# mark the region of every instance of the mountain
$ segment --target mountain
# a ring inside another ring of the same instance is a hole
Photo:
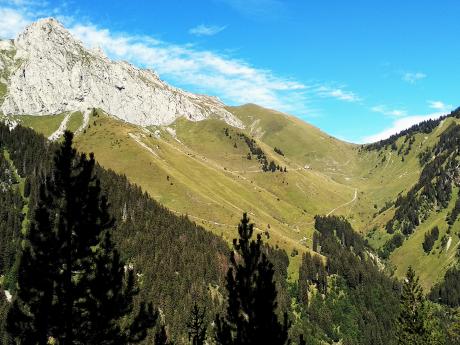
[[[4,41],[0,43],[0,48],[8,58],[2,59],[3,76],[2,80],[4,97],[1,109],[4,114],[26,114],[33,115],[56,114],[68,111],[85,111],[89,108],[95,107],[100,108],[114,116],[131,123],[144,126],[170,124],[180,117],[185,117],[195,122],[214,116],[223,119],[232,126],[241,127],[242,123],[226,110],[221,102],[216,98],[192,94],[170,86],[163,82],[152,70],[141,70],[125,62],[114,62],[105,57],[101,51],[88,50],[54,19],[43,19],[29,26],[13,41]]]
[[[447,149],[444,144],[459,123],[458,111],[442,119],[416,126],[385,141],[371,145],[355,145],[336,139],[295,117],[252,104],[230,107],[211,97],[192,94],[167,85],[152,71],[138,69],[128,63],[111,61],[100,52],[87,49],[54,19],[45,19],[31,25],[13,41],[0,41],[0,100],[3,117],[12,126],[17,123],[30,127],[52,140],[58,140],[65,128],[76,132],[75,141],[79,151],[94,152],[101,166],[123,175],[177,215],[187,215],[193,221],[228,241],[235,237],[235,227],[243,211],[248,211],[260,231],[265,233],[268,244],[282,248],[290,255],[289,276],[292,281],[297,278],[302,253],[312,251],[316,215],[341,215],[364,237],[370,250],[379,254],[386,265],[394,268],[395,277],[403,277],[409,264],[414,266],[426,291],[443,279],[445,272],[457,262],[459,220],[447,221],[455,209],[458,198],[458,167],[453,162],[453,156],[458,162],[458,151]],[[424,238],[437,225],[440,233],[429,254],[423,248]],[[444,199],[439,192],[431,193],[430,202],[421,202],[425,190],[438,190],[442,184],[443,191],[451,190]],[[433,163],[443,160],[433,173]],[[451,169],[437,169],[447,164],[453,165]],[[414,213],[408,211],[415,204],[418,210]]]

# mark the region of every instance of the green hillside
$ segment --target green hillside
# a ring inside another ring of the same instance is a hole
[[[192,220],[228,240],[234,237],[234,226],[243,211],[247,211],[262,232],[267,232],[268,242],[294,253],[311,250],[315,215],[343,215],[367,240],[376,251],[380,250],[391,237],[384,228],[395,214],[395,201],[399,195],[405,195],[417,182],[423,167],[419,161],[420,153],[435,146],[443,132],[459,119],[447,118],[429,134],[416,132],[395,138],[395,144],[372,148],[343,142],[296,118],[279,112],[250,104],[238,107],[228,107],[246,126],[242,131],[216,119],[194,122],[180,119],[169,126],[155,126],[143,128],[117,120],[100,111],[93,113],[86,129],[76,136],[76,145],[82,152],[94,152],[103,166],[125,175],[154,198],[177,214],[187,214]],[[446,231],[443,226],[448,209],[429,217],[403,245],[391,254],[389,260],[395,267],[397,276],[402,276],[410,263],[415,267],[427,289],[441,279],[448,266],[455,261],[454,249],[458,241],[453,237],[450,250],[424,256],[421,244],[425,232],[438,223],[442,234]],[[66,114],[55,116],[16,116],[16,120],[48,136],[58,129]],[[66,128],[76,131],[83,122],[81,113],[70,114]],[[290,272],[295,276],[300,257],[293,254]],[[264,161],[278,168],[273,171],[264,171]],[[259,160],[254,150],[263,154]]]

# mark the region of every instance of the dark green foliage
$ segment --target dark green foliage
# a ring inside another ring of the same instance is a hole
[[[274,278],[273,264],[268,260],[263,250],[261,236],[257,235],[257,241],[251,240],[253,233],[253,224],[249,223],[249,219],[245,213],[238,228],[239,238],[233,242],[234,249],[231,253],[230,258],[231,266],[228,271],[227,278],[228,304],[225,316],[216,315],[216,343],[224,345],[236,344],[240,345],[247,344],[287,344],[289,324],[286,313],[283,323],[279,322],[276,312],[277,306],[277,293]]]
[[[10,187],[14,184],[18,183],[14,175],[14,172],[10,164],[4,156],[0,146],[0,191]]]
[[[451,307],[460,307],[460,269],[457,267],[451,267],[446,273],[443,281],[435,285],[430,292],[429,297],[432,301],[440,303],[447,305]]]
[[[110,201],[109,208],[110,212],[118,221],[113,232],[113,239],[121,253],[123,260],[133,266],[143,287],[141,293],[143,299],[155,301],[164,313],[170,337],[186,339],[187,335],[186,324],[188,316],[183,310],[190,310],[197,299],[201,300],[211,315],[222,309],[217,287],[224,286],[225,276],[228,266],[228,247],[223,240],[193,223],[186,217],[179,217],[157,203],[138,187],[130,183],[125,177],[103,169],[96,165],[95,170],[100,180],[103,193],[109,196]],[[18,126],[10,132],[8,128],[0,123],[0,146],[15,154],[10,154],[15,166],[23,164],[23,157],[29,157],[24,166],[25,171],[30,173],[23,176],[31,180],[31,194],[29,200],[29,208],[34,209],[37,202],[39,191],[38,185],[43,181],[41,177],[51,171],[52,161],[52,153],[59,147],[55,144],[48,143],[43,137],[28,129]],[[288,309],[289,303],[286,280],[287,276],[288,256],[283,250],[265,247],[266,254],[274,264],[278,294],[277,298],[280,312]],[[8,226],[7,230],[19,238],[22,216],[22,200],[16,191],[14,196],[20,204],[16,207],[0,208],[0,212],[7,211],[11,220],[15,219],[17,226],[13,228]],[[0,236],[0,245],[8,246],[12,255],[17,252],[18,241],[3,240]],[[14,263],[14,255],[6,270],[6,281],[12,280],[11,286],[15,284],[15,274],[11,267]],[[3,205],[14,206],[8,199],[0,199]],[[148,342],[154,342],[153,335],[148,335]],[[31,143],[30,147],[22,143]]]
[[[335,343],[354,344],[367,344],[366,341],[369,341],[369,337],[364,338],[360,331],[358,321],[363,319],[367,314],[360,315],[358,308],[354,304],[351,296],[343,278],[335,276],[330,278],[331,288],[324,297],[319,294],[313,294],[309,306],[307,310],[308,320],[319,332],[324,334],[318,338],[323,339],[323,343]],[[368,327],[374,327],[374,324],[370,323]]]
[[[202,310],[195,304],[192,309],[189,320],[187,323],[188,335],[188,339],[191,345],[204,345],[206,340],[207,335],[206,314],[206,310],[204,307]]]
[[[299,269],[298,296],[299,301],[305,306],[308,306],[308,294],[310,290],[310,286],[314,286],[321,294],[326,294],[327,290],[327,273],[325,265],[322,259],[317,255],[312,256],[309,252],[302,255],[302,263]]]
[[[398,320],[397,334],[398,344],[405,345],[418,345],[429,344],[428,340],[430,335],[426,325],[427,314],[422,289],[419,283],[419,279],[411,267],[409,267],[406,275],[400,300],[401,310]]]
[[[19,265],[17,294],[8,313],[7,328],[12,337],[20,344],[46,344],[50,338],[55,339],[61,344],[124,344],[142,341],[147,335],[146,330],[152,327],[157,317],[150,304],[148,308],[142,303],[138,315],[132,322],[127,323],[125,319],[133,310],[133,298],[138,292],[135,286],[133,269],[126,274],[118,252],[113,245],[108,230],[112,228],[114,222],[108,212],[107,200],[101,193],[99,180],[94,177],[94,157],[78,156],[72,146],[72,134],[66,131],[64,142],[56,153],[51,173],[41,185],[37,206],[29,229],[26,236],[26,244],[23,248]]]
[[[342,217],[332,216],[315,216],[315,228],[320,234],[321,240],[326,239],[333,238],[337,238],[340,242],[343,247],[349,248],[353,248],[356,253],[361,254],[366,249],[366,245],[362,237],[354,231],[350,223]]]
[[[276,147],[274,147],[274,151],[278,154],[282,156],[284,156],[284,154],[282,150]]]
[[[261,166],[261,168],[264,172],[267,171],[268,165],[267,157],[266,156],[262,149],[258,146],[256,141],[242,133],[238,133],[238,136],[244,140],[250,151],[248,154],[248,158],[249,156],[250,155],[255,156],[259,162]]]
[[[302,333],[299,337],[299,340],[298,345],[307,345],[303,335]]]
[[[312,236],[312,248],[314,252],[318,252],[319,235],[316,231],[315,231]]]
[[[173,343],[168,340],[168,338],[165,325],[161,325],[157,332],[155,333],[154,342],[155,345],[173,345]]]
[[[170,335],[173,339],[181,336],[186,339],[186,324],[188,316],[184,311],[191,309],[196,299],[202,300],[209,312],[214,314],[221,309],[219,298],[211,298],[210,288],[214,289],[218,286],[224,286],[225,275],[228,265],[227,253],[229,248],[224,241],[192,222],[186,217],[178,217],[153,200],[137,186],[131,184],[125,177],[103,169],[96,165],[95,169],[104,194],[109,196],[110,201],[109,208],[110,212],[118,221],[113,232],[113,239],[121,253],[123,260],[133,266],[138,274],[142,284],[141,297],[145,300],[155,301],[163,311]],[[43,181],[41,176],[46,175],[52,168],[52,153],[58,148],[57,144],[47,142],[45,138],[29,129],[19,126],[10,132],[7,126],[0,124],[0,146],[9,152],[15,166],[23,166],[19,171],[22,177],[27,177],[31,182],[31,194],[29,200],[29,208],[34,210],[39,192],[39,184]],[[22,202],[18,193],[16,197],[21,202],[21,206],[4,208],[3,205],[12,205],[10,201],[1,199],[0,212],[7,210],[11,220],[16,219],[17,228],[10,233],[19,234],[22,215]],[[11,254],[17,251],[17,243],[0,237],[0,245],[11,246]],[[12,287],[15,283],[14,272],[7,267],[5,280],[12,275]],[[276,272],[286,272],[286,267],[281,268],[277,266],[285,263],[284,259],[277,262]],[[153,343],[153,335],[148,335],[148,342]],[[8,232],[14,228],[8,227]]]
[[[187,340],[188,311],[192,308],[195,301],[200,300],[212,316],[221,311],[220,297],[218,286],[223,287],[228,266],[227,247],[223,241],[191,222],[185,217],[178,217],[155,202],[138,187],[130,184],[126,178],[96,166],[95,170],[101,181],[101,188],[110,200],[109,211],[118,220],[112,233],[116,248],[120,251],[123,260],[138,273],[137,279],[143,288],[138,299],[154,300],[163,311],[169,337],[180,343]],[[343,344],[393,344],[396,317],[399,313],[398,296],[400,287],[376,267],[365,243],[343,219],[335,217],[331,220],[325,217],[318,224],[316,250],[326,257],[324,268],[326,283],[325,295],[317,292],[321,285],[316,285],[319,279],[311,279],[310,299],[298,307],[302,314],[291,335],[297,340],[298,333],[308,334],[309,344],[319,344],[321,339],[328,342],[341,340]],[[33,132],[19,126],[11,132],[0,125],[0,146],[8,151],[21,176],[30,179],[30,200],[22,200],[16,187],[12,189],[20,202],[18,207],[5,208],[10,217],[19,220],[18,225],[12,233],[18,238],[22,219],[22,204],[27,201],[32,210],[39,200],[39,185],[44,181],[40,178],[51,171],[52,161],[49,154],[56,149],[56,144],[48,143]],[[274,265],[273,278],[276,282],[278,318],[291,306],[291,297],[301,297],[300,288],[308,289],[305,284],[301,287],[302,278],[289,297],[286,283],[288,258],[283,250],[265,247],[261,250]],[[14,255],[5,269],[6,274],[10,273],[15,260]],[[1,199],[0,204],[0,214],[9,202]],[[154,335],[150,334],[144,343],[154,344]],[[0,233],[0,245],[10,243]],[[12,254],[17,250],[18,241],[13,239]],[[313,274],[304,268],[303,277]],[[236,255],[236,262],[240,263],[241,256]],[[0,322],[2,300],[0,295]],[[34,143],[29,147],[22,142]],[[448,176],[449,167],[444,164]],[[143,311],[149,312],[145,305]],[[14,273],[12,280],[14,286]]]
[[[432,230],[425,233],[424,241],[422,244],[422,246],[425,252],[428,253],[432,250],[433,247],[435,242],[439,237],[439,229],[436,225]]]
[[[24,218],[22,211],[24,203],[17,186],[3,185],[3,190],[0,189],[0,275],[4,275],[4,282],[3,286],[7,289],[12,290],[15,288],[16,274],[16,258],[20,243],[20,235],[22,227],[22,223]]]
[[[385,139],[375,143],[366,145],[365,148],[368,150],[378,150],[383,148],[389,145],[396,146],[396,141],[400,138],[407,135],[413,135],[419,133],[423,133],[428,134],[432,132],[440,123],[448,117],[460,118],[460,110],[456,109],[448,115],[442,116],[437,119],[430,119],[419,123],[409,128],[391,136],[387,139]],[[396,150],[396,148],[393,149]]]
[[[256,157],[260,164],[262,171],[267,172],[273,172],[278,171],[283,172],[287,172],[286,166],[284,169],[280,166],[276,164],[273,160],[269,162],[265,153],[258,145],[255,139],[249,137],[243,133],[237,133],[238,137],[240,137],[245,142],[248,147],[250,151],[247,155],[247,160],[251,160],[253,156]],[[279,154],[285,156],[280,149],[274,148],[275,152]],[[226,134],[228,134],[228,128]],[[236,142],[235,145],[236,148]]]
[[[397,316],[399,310],[398,299],[398,283],[387,276],[379,268],[369,254],[370,250],[359,235],[354,232],[350,224],[344,218],[333,216],[324,217],[316,216],[315,228],[320,234],[319,243],[321,247],[321,254],[327,257],[327,270],[330,289],[323,300],[318,294],[314,295],[307,310],[314,327],[325,332],[327,342],[337,341],[342,338],[346,344],[377,344],[385,345],[395,343],[391,340],[394,336]],[[312,268],[301,268],[301,270],[312,271]]]
[[[460,317],[458,309],[454,309],[454,311],[448,310],[442,313],[439,318],[441,322],[440,322],[443,327],[445,336],[445,345],[456,345],[460,344]]]
[[[433,148],[429,147],[427,147],[422,151],[418,154],[418,156],[419,162],[422,167],[430,161],[433,155],[432,150],[433,152]]]
[[[389,233],[399,230],[406,235],[412,234],[416,227],[427,218],[429,211],[435,208],[438,209],[446,208],[451,200],[452,186],[455,176],[458,176],[457,166],[460,143],[460,125],[452,125],[441,134],[438,144],[431,150],[435,158],[426,163],[421,173],[419,180],[411,189],[406,196],[400,196],[395,203],[396,211],[394,217],[387,223],[386,228]]]
[[[398,232],[398,233],[394,234],[383,246],[379,253],[380,256],[384,259],[385,259],[389,258],[390,254],[397,248],[401,247],[405,239],[405,236]]]
[[[26,178],[24,182],[24,197],[27,198],[30,196],[31,190],[31,183],[29,178]]]
[[[459,191],[457,200],[453,209],[449,215],[447,221],[450,227],[451,226],[454,224],[458,217],[460,213],[460,191]]]
[[[404,156],[407,156],[412,148],[412,146],[415,141],[415,137],[411,134],[408,134],[404,139],[403,143],[399,149],[398,151],[398,155],[403,155],[401,158],[402,161],[404,161]]]
[[[278,308],[277,308],[279,317],[283,317],[284,313],[289,311],[291,299],[291,297],[288,292],[288,285],[287,281],[288,275],[289,258],[287,254],[284,250],[277,247],[273,248],[264,244],[263,247],[263,251],[266,255],[268,259],[273,265],[274,271],[274,279],[276,284],[277,296],[276,300]]]

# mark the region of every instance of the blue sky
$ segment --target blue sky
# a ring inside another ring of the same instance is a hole
[[[155,69],[163,80],[190,91],[216,95],[228,104],[256,103],[293,114],[339,138],[355,142],[366,142],[385,137],[418,121],[448,112],[459,105],[457,83],[460,79],[460,49],[458,45],[460,2],[456,0],[397,0],[327,0],[323,1],[305,0],[225,0],[85,1],[0,0],[0,38],[14,37],[25,25],[41,17],[55,16],[88,46],[100,46],[111,58],[127,60],[139,66]]]

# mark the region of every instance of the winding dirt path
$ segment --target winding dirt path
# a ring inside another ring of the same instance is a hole
[[[338,206],[329,212],[326,216],[328,216],[330,215],[337,210],[350,204],[356,201],[357,197],[358,190],[356,189],[355,188],[354,196],[352,200],[348,202]]]
[[[70,113],[68,114],[66,114],[58,129],[54,132],[48,137],[48,140],[52,141],[56,141],[58,139],[63,135],[65,130],[67,129],[67,125],[69,121],[72,114]]]

